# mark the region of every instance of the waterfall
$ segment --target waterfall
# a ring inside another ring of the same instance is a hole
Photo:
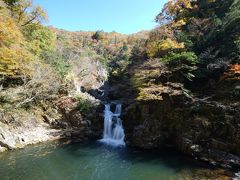
[[[122,126],[122,122],[120,118],[119,118],[121,114],[121,104],[118,104],[116,105],[114,113],[111,110],[111,106],[110,104],[106,104],[105,106],[104,115],[104,125],[103,138],[99,141],[109,145],[118,146],[125,146],[124,137],[125,137],[124,130]]]

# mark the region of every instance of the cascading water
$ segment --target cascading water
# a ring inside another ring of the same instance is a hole
[[[120,118],[119,118],[121,114],[121,104],[118,104],[117,103],[114,114],[111,110],[111,106],[110,104],[106,104],[105,106],[104,115],[104,126],[103,139],[100,140],[100,142],[107,143],[105,144],[116,146],[125,146],[124,137],[125,137],[124,130],[122,126],[122,123]]]

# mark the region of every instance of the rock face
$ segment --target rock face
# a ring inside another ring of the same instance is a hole
[[[2,113],[2,118],[6,120],[5,122],[0,122],[0,148],[2,151],[5,150],[10,150],[18,148],[23,148],[24,146],[50,140],[59,139],[63,133],[59,130],[53,129],[50,128],[49,124],[42,122],[43,118],[35,114],[35,115],[25,112],[21,112],[21,116],[17,113],[12,113],[8,115],[3,115]],[[11,119],[11,121],[7,120]]]
[[[67,98],[60,99],[58,103],[59,110],[62,115],[61,118],[60,118],[52,123],[52,127],[57,128],[63,129],[67,131],[69,137],[74,138],[81,140],[85,140],[89,138],[91,138],[95,139],[100,137],[102,132],[103,126],[101,114],[103,111],[103,107],[99,101],[95,99],[91,99],[91,105],[89,105],[89,108],[87,104],[79,105],[79,102],[75,100],[72,98],[67,97]],[[84,107],[79,107],[79,106],[83,106]],[[85,108],[83,109],[80,108]]]
[[[100,137],[101,133],[102,125],[98,111],[103,111],[97,107],[102,107],[98,104],[94,104],[91,109],[82,111],[83,110],[78,109],[78,100],[68,97],[63,97],[56,102],[55,109],[47,110],[43,111],[43,109],[38,107],[33,107],[27,110],[21,109],[10,111],[0,113],[0,152],[7,150],[11,150],[19,148],[22,148],[27,145],[41,142],[45,141],[54,140],[62,138],[66,138],[71,139],[75,141],[82,141],[87,140],[91,138],[96,138]]]
[[[240,81],[240,77],[236,78],[236,74],[226,78],[220,82],[216,83],[215,88],[205,90],[204,93],[197,93],[193,94],[186,90],[181,82],[180,77],[175,75],[160,63],[155,60],[150,61],[131,68],[123,77],[130,77],[119,82],[122,84],[126,84],[125,88],[124,95],[120,95],[124,87],[120,87],[116,85],[115,89],[120,93],[114,96],[122,101],[124,106],[123,123],[125,130],[128,144],[143,148],[160,148],[164,146],[171,146],[186,154],[210,163],[214,165],[220,165],[224,167],[240,168],[240,105],[238,93],[236,93],[236,86]]]
[[[173,146],[182,152],[201,159],[215,165],[216,164],[226,167],[240,167],[240,143],[239,139],[240,133],[239,124],[236,122],[239,121],[239,103],[238,108],[232,107],[220,106],[213,103],[209,104],[200,100],[195,102],[190,102],[184,105],[185,100],[178,97],[171,97],[158,101],[144,101],[138,102],[128,109],[125,116],[123,117],[124,127],[126,127],[127,137],[130,144],[136,146],[144,148],[159,148],[168,145]]]

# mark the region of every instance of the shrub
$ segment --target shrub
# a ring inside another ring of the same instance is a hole
[[[196,77],[191,73],[196,69],[195,63],[196,65],[198,58],[193,52],[181,52],[177,53],[171,52],[163,58],[162,58],[159,60],[165,62],[171,71],[178,80],[178,81],[183,82],[187,80],[188,81],[192,81],[192,78]]]
[[[173,64],[184,63],[189,63],[196,64],[198,58],[195,54],[194,52],[182,52],[176,53],[172,52],[160,59],[160,61],[167,62],[176,62]]]
[[[87,99],[86,99],[82,97],[78,96],[77,99],[78,102],[77,109],[82,112],[90,111],[94,105]]]
[[[24,34],[28,41],[28,44],[29,48],[35,55],[40,56],[41,56],[43,52],[47,52],[52,51],[54,50],[54,46],[56,37],[55,36],[48,28],[41,25],[29,25],[23,29]]]
[[[69,63],[69,59],[66,59],[63,53],[61,52],[55,51],[53,52],[46,52],[43,54],[43,58],[44,58],[46,63],[50,64],[56,72],[60,77],[62,79],[63,79],[68,75],[72,68],[71,64]]]
[[[4,104],[12,102],[11,101],[10,97],[5,94],[0,94],[0,103],[1,105]]]
[[[40,101],[45,100],[53,100],[56,96],[59,90],[60,86],[60,82],[58,78],[55,74],[52,69],[49,65],[38,62],[35,63],[31,65],[34,72],[30,80],[25,82],[23,86],[21,88],[21,93],[20,91],[21,96],[18,101],[17,107],[24,106],[28,105],[34,102],[37,103]]]

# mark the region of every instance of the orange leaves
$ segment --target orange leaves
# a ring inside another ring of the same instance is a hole
[[[229,67],[229,72],[234,73],[234,74],[239,73],[240,75],[240,64],[231,64]]]
[[[220,79],[220,81],[224,80],[225,79],[233,79],[240,80],[240,64],[233,64],[229,65],[228,69]]]

